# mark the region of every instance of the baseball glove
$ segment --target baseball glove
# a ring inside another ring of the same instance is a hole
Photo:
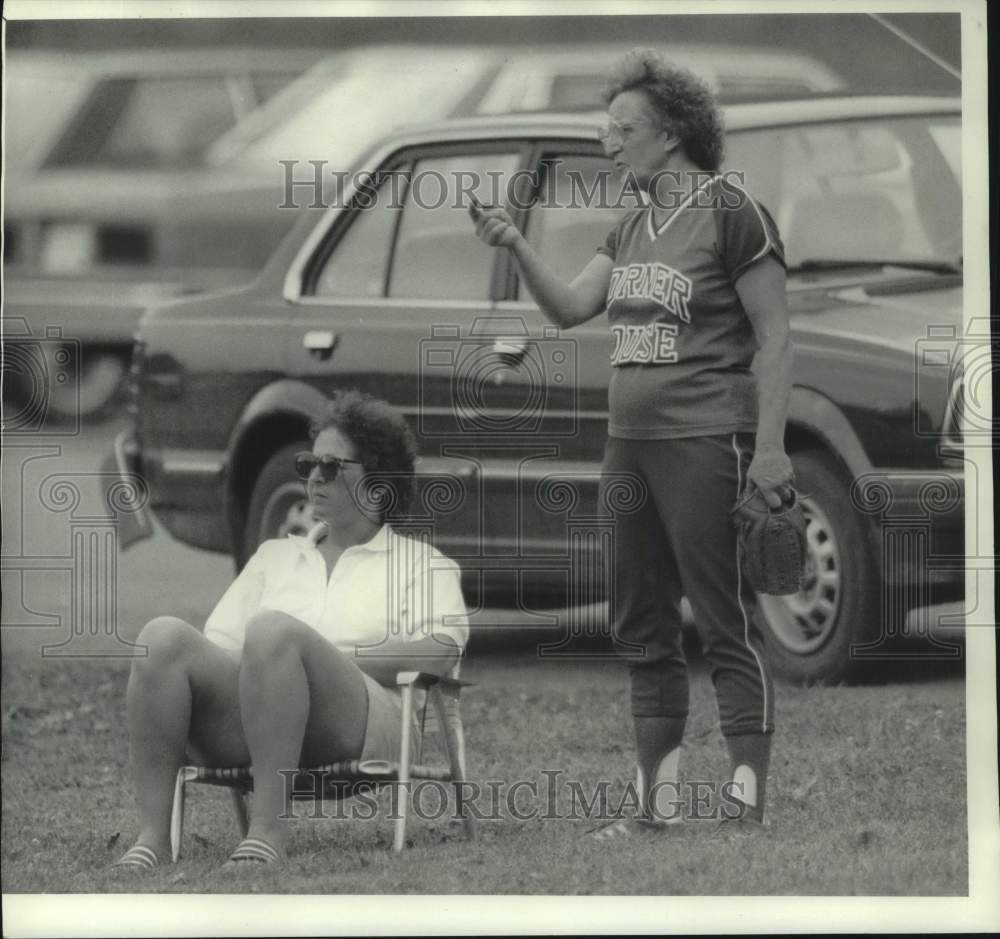
[[[751,489],[739,500],[730,513],[737,528],[744,573],[756,592],[771,595],[788,595],[797,593],[800,589],[807,548],[805,519],[796,491],[792,489],[781,507],[772,509],[757,489]]]

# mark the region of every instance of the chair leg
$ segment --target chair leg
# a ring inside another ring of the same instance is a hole
[[[432,689],[434,703],[443,732],[452,778],[456,793],[456,805],[461,811],[462,801],[464,797],[463,786],[466,778],[464,736],[459,713],[457,709],[458,702],[456,697],[447,696],[438,688]],[[475,819],[471,812],[462,809],[462,819],[466,840],[475,840]]]
[[[413,688],[410,683],[401,687],[402,702],[401,751],[399,761],[399,773],[397,787],[398,814],[395,822],[393,848],[394,853],[400,853],[404,848],[409,800],[411,724],[413,699]]]
[[[170,839],[172,860],[175,864],[179,858],[183,833],[185,805],[185,786],[188,776],[187,767],[181,767],[176,774],[170,822]]]
[[[245,794],[236,789],[231,789],[230,792],[233,802],[234,811],[240,831],[241,839],[246,838],[249,829],[250,821]]]

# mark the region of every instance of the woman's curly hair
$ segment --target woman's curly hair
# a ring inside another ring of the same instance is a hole
[[[311,437],[314,441],[322,431],[332,428],[337,429],[356,446],[366,474],[377,478],[370,480],[368,492],[361,495],[379,515],[384,523],[389,516],[399,516],[407,512],[415,493],[414,469],[417,453],[415,437],[405,418],[385,401],[356,389],[335,391],[321,416],[311,426]]]
[[[701,169],[717,173],[720,168],[724,151],[724,125],[722,115],[714,95],[706,83],[688,70],[670,63],[653,49],[637,49],[629,52],[613,67],[607,78],[603,94],[606,107],[621,93],[633,90],[643,91],[652,107],[662,120],[665,128],[678,135],[686,155]]]

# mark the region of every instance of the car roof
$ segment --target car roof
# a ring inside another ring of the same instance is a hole
[[[824,62],[807,53],[756,45],[690,42],[686,43],[655,43],[651,49],[674,64],[691,70],[708,83],[716,93],[730,98],[738,94],[759,98],[772,92],[783,90],[797,94],[842,91],[848,87],[848,82]],[[588,80],[596,76],[604,77],[628,48],[620,43],[579,43],[555,48],[531,47],[512,50],[504,59],[504,73],[478,108],[482,113],[505,113],[504,95],[535,78],[571,80],[577,77]]]
[[[58,52],[35,50],[8,50],[5,55],[4,68],[23,72],[59,72],[85,75],[96,78],[129,75],[182,74],[195,69],[200,72],[223,73],[236,68],[246,68],[254,72],[275,72],[284,73],[303,70],[313,63],[329,55],[328,50],[301,48],[264,48],[244,46],[196,48],[159,48],[84,52]]]
[[[727,131],[734,131],[839,120],[874,119],[920,114],[961,114],[961,99],[955,96],[912,95],[839,95],[835,96],[811,96],[789,100],[731,104],[722,107]],[[465,138],[512,138],[528,136],[575,137],[595,137],[605,117],[604,111],[559,112],[542,111],[499,115],[480,115],[409,126],[396,132],[391,138],[396,145],[403,146]]]

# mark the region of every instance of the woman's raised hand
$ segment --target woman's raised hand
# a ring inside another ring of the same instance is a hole
[[[513,247],[518,240],[522,237],[508,213],[501,207],[485,207],[473,194],[469,212],[476,226],[476,234],[485,244],[495,247]]]

